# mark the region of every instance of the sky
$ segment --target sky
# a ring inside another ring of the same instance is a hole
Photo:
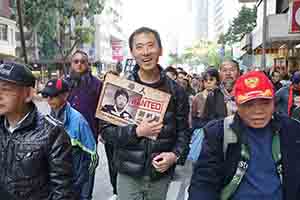
[[[191,31],[188,31],[191,26],[188,22],[188,5],[185,0],[124,0],[123,21],[123,27],[126,39],[136,29],[142,26],[147,26],[156,30],[160,33],[162,42],[164,49],[165,54],[162,59],[162,62],[166,62],[167,53],[171,49],[176,49],[176,41],[180,38],[190,38],[188,36]]]
[[[128,0],[123,0],[124,4],[123,11],[123,28],[125,35],[126,40],[132,32],[136,29],[142,26],[147,26],[155,29],[160,33],[162,42],[164,49],[163,59],[161,59],[162,63],[167,63],[167,56],[171,50],[174,54],[177,49],[180,54],[184,48],[184,47],[192,45],[194,35],[193,28],[193,24],[197,22],[195,22],[192,16],[191,5],[193,0]],[[226,9],[232,9],[233,12],[229,11],[229,13],[238,13],[233,11],[237,9],[238,0],[226,0]],[[194,0],[195,1],[201,1],[199,0]]]

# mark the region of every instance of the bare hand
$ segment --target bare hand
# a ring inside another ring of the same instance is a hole
[[[177,157],[173,152],[165,152],[161,153],[155,157],[154,157],[152,161],[152,165],[154,166],[157,171],[162,173],[166,171],[172,166],[176,163]]]
[[[97,140],[98,138],[98,143],[103,143],[104,145],[105,142],[101,135],[102,134],[99,134]]]
[[[151,120],[148,119],[144,120],[137,126],[136,131],[138,137],[145,137],[154,136],[158,136],[163,126],[163,123],[161,122],[156,122],[150,119]]]

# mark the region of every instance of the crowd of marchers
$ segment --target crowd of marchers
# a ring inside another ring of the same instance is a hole
[[[118,126],[95,118],[98,101],[102,88],[102,81],[92,74],[88,56],[83,50],[76,50],[70,58],[70,75],[49,80],[39,93],[47,102],[52,110],[48,115],[41,115],[33,101],[33,90],[36,80],[31,71],[23,64],[9,62],[0,64],[0,199],[31,200],[92,200],[93,189],[101,192],[102,188],[94,188],[95,172],[98,163],[97,144],[104,143],[113,195],[110,199],[127,200],[165,200],[169,185],[174,177],[176,165],[184,165],[187,160],[191,160],[193,164],[193,172],[188,190],[188,200],[204,199],[209,200],[300,200],[300,145],[300,72],[284,73],[275,67],[269,72],[254,70],[242,73],[236,60],[224,60],[220,66],[210,66],[202,74],[190,74],[181,68],[170,66],[165,68],[158,63],[163,51],[162,42],[159,34],[156,30],[142,26],[130,35],[128,45],[136,64],[125,78],[135,82],[170,94],[171,96],[166,112],[162,120],[158,121],[146,119],[137,124]],[[108,109],[116,115],[129,115],[123,110],[129,99],[127,92],[119,91],[114,98],[115,104]],[[119,75],[115,70],[106,72]]]

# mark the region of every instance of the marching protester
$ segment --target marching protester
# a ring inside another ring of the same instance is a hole
[[[290,85],[286,86],[283,87],[276,92],[275,104],[276,106],[276,111],[282,115],[291,116],[293,112],[296,108],[300,107],[300,71],[298,71],[293,74],[291,81],[292,82]]]
[[[275,92],[278,91],[283,85],[279,82],[281,81],[280,74],[279,72],[275,70],[275,72],[274,70],[271,74],[271,80],[273,84],[275,91]]]
[[[274,113],[274,92],[272,82],[261,72],[256,71],[247,73],[239,78],[235,83],[234,92],[237,105],[237,113],[222,120],[212,122],[204,128],[205,136],[203,143],[202,150],[194,170],[189,191],[189,200],[196,200],[200,199],[211,200],[244,200],[261,199],[284,200],[296,200],[300,198],[300,184],[298,180],[300,177],[298,153],[300,149],[298,142],[300,139],[300,124],[294,120]]]
[[[129,39],[129,45],[131,52],[137,63],[128,79],[136,82],[171,94],[171,98],[165,115],[163,121],[156,122],[150,119],[143,120],[140,124],[136,125],[118,126],[108,123],[103,124],[101,132],[104,141],[115,145],[114,161],[118,170],[117,185],[118,199],[123,200],[165,200],[169,183],[174,172],[175,165],[184,161],[187,155],[190,136],[188,129],[188,115],[189,111],[187,94],[174,81],[168,78],[162,68],[158,63],[159,58],[162,54],[162,46],[159,33],[151,28],[143,27],[133,32]],[[153,135],[156,139],[152,139]]]
[[[220,66],[220,80],[221,82],[219,88],[215,89],[207,98],[207,103],[205,106],[204,114],[208,117],[208,120],[211,120],[223,118],[230,115],[234,114],[236,110],[236,105],[233,97],[232,90],[233,87],[236,80],[239,76],[240,72],[239,65],[236,61],[232,60],[225,60]]]
[[[47,84],[41,92],[42,96],[47,99],[47,101],[51,109],[50,115],[60,122],[64,127],[67,133],[70,138],[72,146],[72,151],[74,191],[75,191],[79,200],[85,199],[83,191],[83,185],[89,181],[89,174],[92,173],[93,174],[97,166],[98,161],[97,152],[96,142],[92,131],[89,125],[85,119],[78,111],[71,107],[67,100],[69,93],[69,85],[65,80],[61,79],[52,79],[47,82]]]
[[[113,196],[109,199],[112,200],[116,200],[117,198],[117,170],[113,159],[114,151],[114,144],[109,143],[104,141],[100,133],[98,137],[98,138],[102,140],[104,144],[106,155],[108,163],[108,168],[109,172],[110,182],[112,186],[113,190]],[[114,76],[119,76],[119,74],[117,71],[111,70],[105,74],[104,79],[105,81],[106,76],[109,74],[116,75]]]
[[[179,85],[184,88],[185,91],[188,92],[189,86],[189,81],[187,75],[188,75],[187,72],[186,72],[182,70],[183,71],[179,71],[177,74],[177,78],[176,80]]]
[[[208,94],[218,87],[219,83],[219,75],[217,70],[213,68],[209,68],[211,69],[206,70],[203,75],[204,85],[204,90],[201,92],[197,93],[197,95],[193,98],[192,109],[192,119],[193,129],[200,128],[201,128],[208,122],[206,116],[204,116],[204,111]]]
[[[191,84],[190,84],[193,91],[194,96],[195,95],[200,92],[203,91],[204,87],[204,85],[202,77],[196,74],[193,74],[191,81]]]
[[[167,76],[171,79],[176,81],[178,73],[177,74],[176,68],[172,67],[173,66],[168,66],[165,70]]]
[[[207,70],[206,70],[203,75],[204,83],[204,89],[203,91],[198,93],[193,99],[192,106],[192,128],[193,132],[191,140],[190,149],[190,151],[188,156],[188,160],[192,160],[193,162],[197,161],[201,150],[201,147],[204,135],[203,132],[203,128],[206,124],[208,122],[207,117],[203,115],[204,113],[204,106],[206,105],[206,101],[208,94],[218,87],[219,81],[219,75],[217,69],[211,68]]]
[[[70,93],[68,99],[69,104],[82,114],[87,121],[89,125],[93,132],[95,140],[98,141],[99,120],[95,116],[96,111],[99,97],[101,92],[102,82],[96,77],[92,75],[91,70],[89,65],[88,56],[85,52],[80,50],[76,50],[73,54],[71,58],[71,70],[70,75],[67,79],[70,85]],[[91,200],[93,191],[94,183],[94,174],[90,174],[89,182],[83,186],[82,196],[84,192],[86,200]]]
[[[32,103],[33,91],[35,84],[35,78],[32,73],[25,65],[14,63],[6,63],[0,65],[0,150],[0,187],[11,195],[13,199],[20,200],[71,200],[75,199],[73,190],[72,173],[72,147],[68,136],[59,122],[50,116],[43,116],[37,111],[37,107]],[[1,196],[1,199],[5,197]]]

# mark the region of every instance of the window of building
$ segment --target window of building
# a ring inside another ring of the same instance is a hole
[[[0,24],[0,40],[7,41],[8,41],[8,25],[4,24]]]
[[[277,0],[276,13],[286,13],[288,11],[289,5],[289,0]]]

